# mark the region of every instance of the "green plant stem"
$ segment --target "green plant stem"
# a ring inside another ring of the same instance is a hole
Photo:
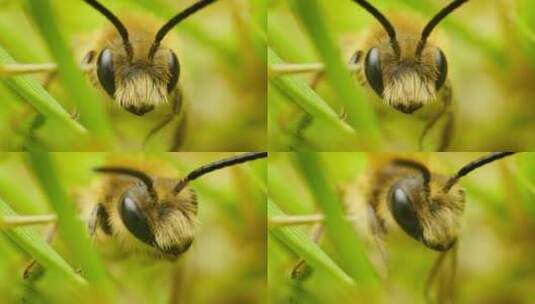
[[[326,65],[326,71],[327,81],[337,95],[340,102],[344,107],[348,115],[348,121],[351,126],[361,134],[363,143],[367,150],[380,150],[383,145],[383,140],[380,131],[378,121],[373,110],[362,92],[356,87],[355,83],[341,58],[339,49],[336,47],[328,29],[323,21],[324,19],[317,0],[291,0],[290,3],[295,15],[301,20],[322,60]]]
[[[93,90],[88,85],[75,61],[72,53],[60,31],[56,21],[55,14],[49,0],[26,0],[30,15],[40,31],[47,45],[54,60],[57,64],[59,69],[59,78],[71,99],[76,105],[80,113],[80,118],[84,125],[95,134],[94,141],[92,148],[97,144],[99,146],[109,146],[113,141],[113,133],[102,103]]]
[[[35,232],[25,227],[17,227],[10,229],[0,229],[0,233],[4,234],[11,240],[36,260],[40,264],[52,271],[59,273],[64,278],[66,283],[72,283],[77,286],[82,286],[86,284],[85,280],[73,270],[71,266],[43,239]],[[5,217],[12,217],[17,216],[13,210],[4,201],[0,199],[0,216]]]
[[[316,203],[319,208],[325,216],[326,233],[333,244],[340,258],[342,267],[354,278],[356,282],[375,285],[378,281],[378,276],[366,256],[364,247],[350,223],[345,220],[346,215],[341,202],[339,201],[336,193],[329,183],[324,174],[318,154],[313,152],[301,152],[295,154],[299,171],[301,172]]]
[[[87,232],[82,222],[78,219],[74,204],[70,199],[65,190],[61,184],[51,157],[49,153],[44,152],[31,148],[29,155],[29,159],[32,169],[41,185],[43,190],[49,201],[50,205],[58,217],[58,226],[60,235],[72,254],[76,261],[81,267],[82,271],[88,280],[95,284],[95,288],[99,298],[106,300],[110,300],[112,295],[112,290],[109,284],[109,278],[102,261],[91,245]]]

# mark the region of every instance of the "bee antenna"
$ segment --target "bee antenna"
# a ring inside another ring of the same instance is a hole
[[[464,166],[453,176],[449,178],[442,190],[446,193],[459,181],[459,179],[463,177],[472,171],[487,164],[516,153],[517,152],[494,152],[486,155],[480,158],[475,160]]]
[[[268,156],[267,152],[250,152],[241,154],[224,159],[216,161],[200,167],[192,171],[183,179],[179,181],[175,187],[175,192],[178,193],[190,182],[208,173],[227,167],[258,159],[260,158],[264,158]]]
[[[133,49],[131,44],[129,40],[129,36],[128,32],[126,28],[120,20],[109,10],[97,1],[95,0],[83,0],[88,4],[105,16],[108,20],[112,23],[119,33],[123,41],[123,44],[129,60],[131,60],[133,56]]]
[[[406,159],[394,159],[392,162],[394,165],[406,167],[413,169],[419,172],[422,176],[423,180],[424,192],[426,196],[428,199],[431,193],[430,187],[431,175],[431,174],[428,168],[422,164],[418,162],[412,160]]]
[[[400,55],[400,47],[398,42],[396,39],[396,32],[394,27],[387,18],[366,0],[352,0],[361,6],[378,20],[386,31],[390,38],[390,42],[394,51],[399,58]]]
[[[152,59],[155,53],[159,47],[160,43],[170,30],[179,23],[206,6],[216,1],[217,0],[200,0],[178,14],[168,21],[167,23],[163,25],[157,33],[154,41],[151,47],[148,57]]]
[[[129,176],[139,179],[146,186],[149,193],[157,200],[157,195],[154,189],[153,182],[152,178],[143,172],[133,169],[122,167],[117,167],[105,166],[103,167],[98,167],[94,168],[94,172],[109,174],[117,174]]]
[[[416,50],[416,54],[418,57],[422,55],[421,54],[429,36],[435,27],[448,15],[463,4],[469,0],[455,0],[441,10],[438,14],[434,16],[428,24],[427,24],[422,32],[421,37]]]

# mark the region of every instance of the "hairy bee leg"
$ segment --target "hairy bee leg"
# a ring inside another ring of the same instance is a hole
[[[179,122],[174,134],[173,141],[170,151],[179,151],[182,146],[184,143],[186,137],[188,122],[187,116],[185,112],[183,110],[182,115],[180,122]]]
[[[300,258],[298,262],[294,266],[291,271],[291,278],[295,280],[301,280],[305,278],[310,274],[312,270],[310,266],[306,262],[303,258]],[[323,225],[320,223],[318,223],[313,226],[311,236],[312,241],[317,244],[321,239],[323,232]]]
[[[181,263],[177,263],[171,273],[171,282],[169,300],[169,304],[176,304],[185,303],[185,299],[180,292],[183,288],[184,282],[184,267]]]
[[[444,251],[446,252],[441,252],[438,257],[434,260],[433,266],[429,273],[425,283],[424,290],[424,296],[427,303],[433,303],[432,301],[431,292],[432,286],[446,257],[449,251]]]
[[[449,254],[450,264],[449,262],[450,269],[447,277],[443,287],[441,290],[440,303],[455,303],[455,282],[456,278],[457,264],[458,246],[454,244],[454,247],[449,250]]]
[[[36,273],[43,270],[42,266],[34,259],[32,259],[24,269],[23,274],[22,276],[24,280],[30,280],[33,276]],[[58,224],[54,223],[47,233],[45,239],[45,240],[49,245],[53,241],[57,232],[57,225]]]
[[[444,115],[448,115],[449,117],[448,121],[442,131],[441,137],[441,141],[439,144],[439,151],[445,150],[448,146],[451,139],[451,134],[447,134],[453,129],[453,113],[451,108],[452,100],[452,89],[448,80],[444,86],[441,96],[441,100],[443,105],[442,109],[434,116],[430,119],[424,128],[419,138],[419,150],[422,151],[423,147],[424,140],[429,132]]]
[[[179,114],[182,109],[182,94],[180,89],[176,89],[175,92],[174,97],[172,101],[172,109],[171,113],[167,114],[157,125],[152,128],[145,138],[143,142],[143,146],[145,146],[149,140],[161,130],[165,127]]]
[[[451,138],[454,131],[455,120],[454,117],[454,112],[450,110],[447,114],[447,120],[445,125],[442,130],[441,139],[438,151],[441,152],[446,151],[449,147],[451,143]]]

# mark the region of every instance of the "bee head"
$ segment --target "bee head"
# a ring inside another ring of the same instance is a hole
[[[176,186],[176,179],[151,177],[140,171],[126,168],[114,167],[102,167],[95,170],[99,172],[121,174],[135,179],[136,183],[124,191],[116,205],[116,211],[123,225],[136,240],[154,248],[162,255],[173,258],[177,257],[189,249],[194,239],[198,205],[195,193],[192,188],[178,192],[174,190]]]
[[[455,243],[458,237],[460,226],[459,220],[464,210],[465,202],[464,190],[457,186],[459,179],[474,170],[484,165],[512,154],[514,152],[495,152],[480,158],[462,167],[455,175],[448,177],[431,173],[423,164],[407,159],[394,159],[391,165],[410,169],[415,172],[402,178],[392,185],[387,194],[387,206],[394,219],[403,230],[409,235],[431,249],[439,251],[449,250]]]
[[[459,186],[445,193],[440,186],[444,184],[445,178],[439,175],[432,175],[425,166],[419,163],[403,159],[396,159],[391,165],[400,166],[412,169],[415,173],[406,176],[395,183],[389,190],[387,196],[387,206],[395,221],[408,235],[422,243],[428,248],[439,251],[445,251],[451,248],[456,242],[460,228],[460,217],[463,213],[465,202],[464,192]]]
[[[113,24],[120,36],[120,40],[111,41],[109,46],[100,51],[97,55],[96,66],[96,73],[101,87],[122,107],[133,114],[141,116],[151,111],[159,104],[166,102],[168,94],[172,92],[176,86],[180,75],[180,66],[178,58],[172,50],[160,46],[161,42],[173,27],[188,17],[216,0],[200,0],[178,14],[161,27],[153,39],[147,39],[143,37],[130,36],[126,27],[115,15],[96,0],[84,0],[90,5],[101,13]]]
[[[136,183],[126,189],[117,199],[116,210],[110,211],[118,213],[120,221],[119,225],[124,226],[134,239],[156,249],[161,256],[175,258],[188,250],[194,239],[198,205],[195,193],[189,186],[190,182],[208,173],[227,167],[261,158],[267,157],[267,152],[251,152],[213,162],[192,171],[182,179],[155,177],[149,176],[143,172],[134,169],[121,167],[100,167],[95,169],[96,172],[108,174],[117,174],[133,179]],[[108,235],[113,235],[113,227],[103,225]]]
[[[410,37],[398,37],[394,27],[383,14],[365,0],[354,0],[378,20],[388,35],[387,39],[383,41],[378,41],[376,46],[372,47],[366,54],[364,64],[364,71],[367,81],[375,92],[391,106],[404,113],[411,113],[417,110],[427,103],[436,99],[436,93],[443,87],[447,77],[448,68],[446,58],[442,50],[434,46],[427,44],[427,39],[438,23],[455,9],[468,0],[455,0],[442,10],[427,24],[422,32],[420,39],[414,39]]]

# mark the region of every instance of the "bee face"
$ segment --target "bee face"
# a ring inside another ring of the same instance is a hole
[[[108,195],[109,201],[105,204],[107,224],[99,221],[107,227],[108,233],[138,247],[150,246],[155,255],[171,258],[175,258],[188,250],[194,240],[197,212],[197,200],[193,189],[185,189],[177,194],[174,188],[177,182],[174,178],[153,178],[153,192],[149,191],[145,184],[135,181],[128,177],[114,177],[122,180],[113,186],[122,185],[120,193]]]
[[[404,113],[412,113],[427,103],[436,99],[437,92],[443,87],[447,77],[447,62],[444,53],[438,48],[428,43],[428,39],[435,27],[448,15],[469,0],[454,0],[433,17],[423,28],[415,27],[415,19],[395,15],[392,23],[378,10],[366,0],[354,0],[380,22],[382,28],[376,27],[369,39],[368,46],[364,48],[367,52],[363,64],[363,70],[366,80],[377,94],[387,102],[387,104]]]
[[[392,47],[389,40],[385,39],[368,50],[364,63],[364,71],[367,81],[375,92],[391,106],[404,113],[412,113],[431,101],[436,99],[436,94],[443,86],[447,78],[447,62],[444,53],[437,47],[427,44],[419,56],[415,55],[419,40],[411,37],[398,38],[400,53],[396,53]]]
[[[172,92],[176,86],[180,75],[180,65],[177,57],[173,51],[161,46],[150,59],[149,55],[151,42],[141,37],[132,37],[132,47],[133,51],[132,58],[126,52],[119,37],[101,51],[96,62],[96,70],[99,82],[102,87],[110,96],[116,100],[121,107],[134,114],[140,116],[153,110],[156,105],[166,102],[168,94]]]
[[[159,104],[166,102],[168,94],[172,92],[176,86],[180,72],[179,62],[174,52],[162,45],[162,41],[171,29],[176,25],[193,14],[217,0],[199,0],[176,15],[155,32],[149,30],[150,25],[145,21],[140,21],[136,26],[127,28],[115,15],[97,0],[86,0],[84,1],[98,11],[110,21],[113,27],[101,37],[102,44],[97,48],[98,52],[95,67],[92,72],[93,79],[97,78],[100,86],[126,110],[140,116],[151,111]],[[90,51],[86,56],[85,63],[92,63],[96,51]]]
[[[427,197],[422,176],[418,175],[412,175],[403,178],[394,183],[388,192],[387,199],[387,206],[394,219],[403,230],[412,237],[431,249],[439,251],[447,251],[454,245],[457,239],[460,227],[459,220],[463,212],[465,202],[464,191],[457,187],[446,193],[440,190],[439,184],[443,185],[444,177],[440,176],[432,176],[439,190],[435,191],[431,187],[431,193]]]

